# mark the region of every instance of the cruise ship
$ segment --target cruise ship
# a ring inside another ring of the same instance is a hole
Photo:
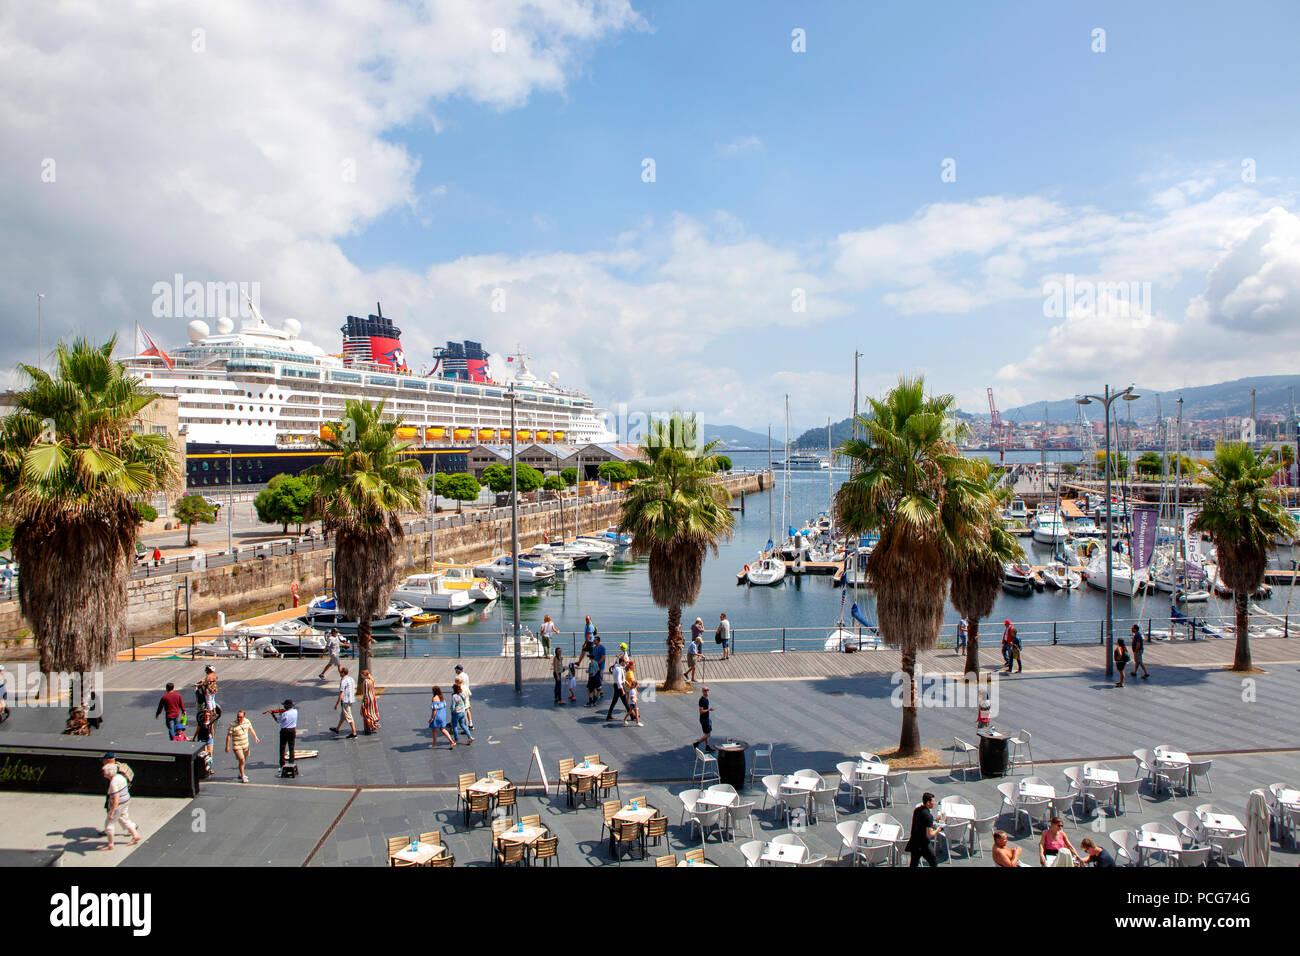
[[[186,441],[187,485],[193,489],[217,485],[263,484],[278,473],[296,473],[326,457],[319,439],[331,436],[329,425],[341,417],[346,399],[385,400],[385,415],[402,418],[400,437],[413,443],[413,452],[429,472],[436,456],[438,471],[465,471],[467,451],[480,444],[502,444],[510,442],[510,387],[516,394],[516,440],[522,443],[584,444],[616,441],[616,435],[605,426],[605,412],[579,391],[559,385],[556,373],[539,380],[528,370],[529,356],[519,353],[506,359],[510,382],[498,381],[479,342],[452,343],[435,351],[432,371],[412,372],[401,346],[399,330],[377,305],[376,315],[346,317],[341,354],[332,354],[300,337],[301,323],[287,317],[278,328],[267,323],[255,306],[237,330],[233,319],[220,317],[212,330],[202,319],[188,323],[189,344],[166,353],[139,329],[137,354],[123,362],[153,392],[177,397],[179,429]]]

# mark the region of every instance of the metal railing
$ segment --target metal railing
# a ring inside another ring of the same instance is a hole
[[[376,630],[372,653],[377,657],[410,659],[502,656],[503,649],[512,654],[513,636],[510,631],[443,632],[417,629]],[[888,648],[879,642],[874,629],[844,626],[850,638],[832,640],[836,627],[783,626],[745,628],[733,627],[731,654],[801,651],[863,651]],[[1154,617],[1113,619],[1115,640],[1127,640],[1134,624],[1138,625],[1146,641],[1190,641],[1231,636],[1232,616],[1189,617],[1183,622]],[[1098,620],[1014,622],[1023,647],[1061,645],[1076,646],[1105,644],[1105,622]],[[204,657],[201,638],[190,636],[188,645],[177,645],[177,638],[164,636],[135,636],[131,644],[132,661],[165,657]],[[665,629],[646,630],[601,630],[600,638],[608,653],[616,654],[620,644],[627,643],[629,654],[659,654],[665,651]],[[1279,615],[1263,618],[1253,614],[1254,636],[1289,637],[1289,616]],[[555,643],[576,659],[583,642],[581,631],[558,632]],[[981,646],[994,650],[1001,644],[1001,628],[991,621],[980,633]],[[718,658],[722,650],[707,631],[704,637],[704,660]],[[951,649],[956,645],[955,625],[947,625],[937,647]],[[281,653],[282,659],[321,655],[310,651]],[[259,656],[245,644],[243,654],[220,654],[223,658]],[[351,647],[344,652],[351,657],[357,654],[357,643],[350,633]],[[548,655],[556,644],[547,647]]]

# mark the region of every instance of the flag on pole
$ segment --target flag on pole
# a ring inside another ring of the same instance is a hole
[[[173,363],[170,357],[160,348],[154,342],[145,330],[137,322],[136,329],[136,348],[139,356],[150,356],[160,358],[170,371],[174,368]]]

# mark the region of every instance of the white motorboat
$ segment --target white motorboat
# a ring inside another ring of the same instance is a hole
[[[209,640],[194,645],[193,652],[195,657],[235,658],[256,657],[257,658],[280,656],[269,637],[259,637],[249,640],[237,631],[223,633]]]
[[[545,551],[540,550],[545,545],[540,545],[531,551],[521,554],[521,559],[525,559],[549,568],[556,574],[566,574],[574,570],[575,564],[572,559],[564,555],[549,550]]]
[[[630,547],[630,538],[626,539],[626,542],[617,537],[601,535],[577,535],[576,542],[586,542],[591,544],[604,546],[611,556],[616,552]]]
[[[534,635],[528,627],[520,625],[520,657],[540,658],[549,656],[540,638]],[[512,630],[503,634],[500,657],[514,657],[514,635]]]
[[[824,651],[849,652],[860,650],[877,650],[883,647],[878,634],[874,628],[863,628],[853,629],[843,626],[837,626],[824,641]]]
[[[1018,498],[1014,498],[1011,503],[1004,510],[1003,514],[1004,518],[1010,521],[1019,521],[1023,522],[1028,520],[1029,512],[1023,499]]]
[[[1051,507],[1045,507],[1040,509],[1031,524],[1033,539],[1041,543],[1053,544],[1066,538],[1068,534],[1066,524],[1060,513]]]
[[[1100,528],[1091,518],[1083,517],[1073,522],[1069,528],[1070,534],[1075,537],[1084,538],[1089,538],[1100,537],[1104,535],[1104,529]]]
[[[489,577],[502,583],[513,582],[515,570],[511,556],[502,554],[492,561],[474,566],[475,573],[484,577]],[[521,558],[518,564],[518,579],[521,584],[530,584],[548,582],[554,578],[554,573],[551,568],[532,561],[527,561]]]
[[[568,558],[576,569],[586,567],[591,557],[591,553],[577,548],[547,543],[542,543],[535,546],[532,550],[542,555],[553,555]]]
[[[459,590],[448,588],[445,582],[445,571],[437,571],[410,575],[394,590],[392,598],[414,604],[425,610],[436,610],[453,611],[466,608],[472,603],[469,591],[464,589]]]
[[[1004,565],[1004,576],[1002,584],[1003,589],[1013,593],[1024,594],[1031,592],[1035,586],[1035,581],[1033,571],[1028,565],[1021,563],[1008,563]]]
[[[443,573],[445,587],[450,590],[462,590],[467,592],[472,601],[490,602],[500,595],[492,580],[475,575],[473,566],[434,562],[433,569]]]
[[[764,555],[760,553],[759,558],[754,562],[747,566],[746,579],[749,584],[763,586],[777,584],[786,577],[786,563],[778,557]]]
[[[349,618],[338,606],[337,597],[331,590],[319,594],[312,599],[307,606],[304,616],[308,623],[315,627],[334,628],[341,630],[357,630],[359,621]],[[371,620],[370,625],[371,629],[384,629],[400,626],[403,622],[403,615],[401,609],[390,604],[384,614]]]
[[[323,656],[327,650],[326,634],[298,620],[287,620],[272,624],[252,627],[240,627],[236,632],[237,636],[247,641],[256,641],[261,638],[267,638],[280,656]],[[342,648],[350,647],[350,643],[345,638],[339,642]]]
[[[1042,572],[1042,578],[1047,586],[1062,590],[1068,590],[1076,588],[1081,584],[1082,576],[1080,572],[1069,567],[1063,563],[1058,562],[1045,566]]]
[[[579,537],[565,544],[565,548],[583,550],[590,556],[590,560],[600,560],[612,557],[615,549],[607,543],[595,541],[587,538]]]

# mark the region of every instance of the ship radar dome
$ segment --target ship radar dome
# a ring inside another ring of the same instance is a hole
[[[226,316],[221,316],[216,323],[216,329],[219,334],[228,334],[233,331],[234,325],[232,319]]]
[[[560,382],[560,377],[559,372],[553,371],[549,374],[548,379],[552,385],[556,385]]]
[[[292,338],[296,338],[301,331],[301,323],[296,318],[286,318],[283,323],[283,330]]]
[[[188,324],[187,330],[190,342],[197,344],[204,340],[210,333],[209,325],[201,320],[196,319]]]

